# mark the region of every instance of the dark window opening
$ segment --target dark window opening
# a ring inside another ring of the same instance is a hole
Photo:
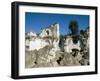
[[[74,44],[77,44],[79,39],[78,36],[73,36],[72,39]]]
[[[29,47],[30,46],[26,46],[27,50]]]
[[[49,35],[49,31],[46,31],[47,35]]]

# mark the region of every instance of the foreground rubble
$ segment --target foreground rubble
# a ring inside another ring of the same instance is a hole
[[[37,51],[38,50],[30,51],[26,51],[26,55],[25,58],[26,60],[25,67],[28,68],[43,67],[51,67],[66,66],[76,66],[85,65],[89,65],[89,59],[87,53],[88,55],[87,51],[86,54],[84,51],[80,52],[75,52],[69,53],[63,52],[60,50],[58,50],[56,49],[51,46],[47,46],[43,48],[41,48],[41,49]]]

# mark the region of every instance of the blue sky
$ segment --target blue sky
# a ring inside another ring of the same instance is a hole
[[[89,25],[89,15],[78,15],[64,14],[59,14],[45,13],[40,13],[26,12],[25,15],[25,32],[30,32],[28,31],[32,30],[37,33],[40,33],[41,32],[41,28],[45,28],[52,24],[57,23],[59,23],[60,27],[60,34],[64,35],[68,33],[69,32],[69,28],[68,30],[69,27],[69,24],[71,20],[76,20],[77,21],[79,26],[79,30],[83,29],[83,30],[87,28]]]

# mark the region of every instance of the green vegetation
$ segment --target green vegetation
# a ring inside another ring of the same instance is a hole
[[[70,20],[69,29],[71,30],[71,34],[74,35],[78,34],[79,30],[78,22],[76,20],[72,20],[71,22]]]

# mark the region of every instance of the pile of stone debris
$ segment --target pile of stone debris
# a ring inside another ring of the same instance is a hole
[[[80,51],[82,52],[77,51],[70,53],[63,52],[60,50],[56,49],[51,46],[47,46],[43,48],[42,48],[37,51],[38,50],[30,51],[26,51],[25,62],[26,60],[25,65],[25,67],[28,68],[43,67],[50,67],[65,66],[73,66],[88,65],[89,63],[89,59],[88,54],[90,54],[86,51]]]

